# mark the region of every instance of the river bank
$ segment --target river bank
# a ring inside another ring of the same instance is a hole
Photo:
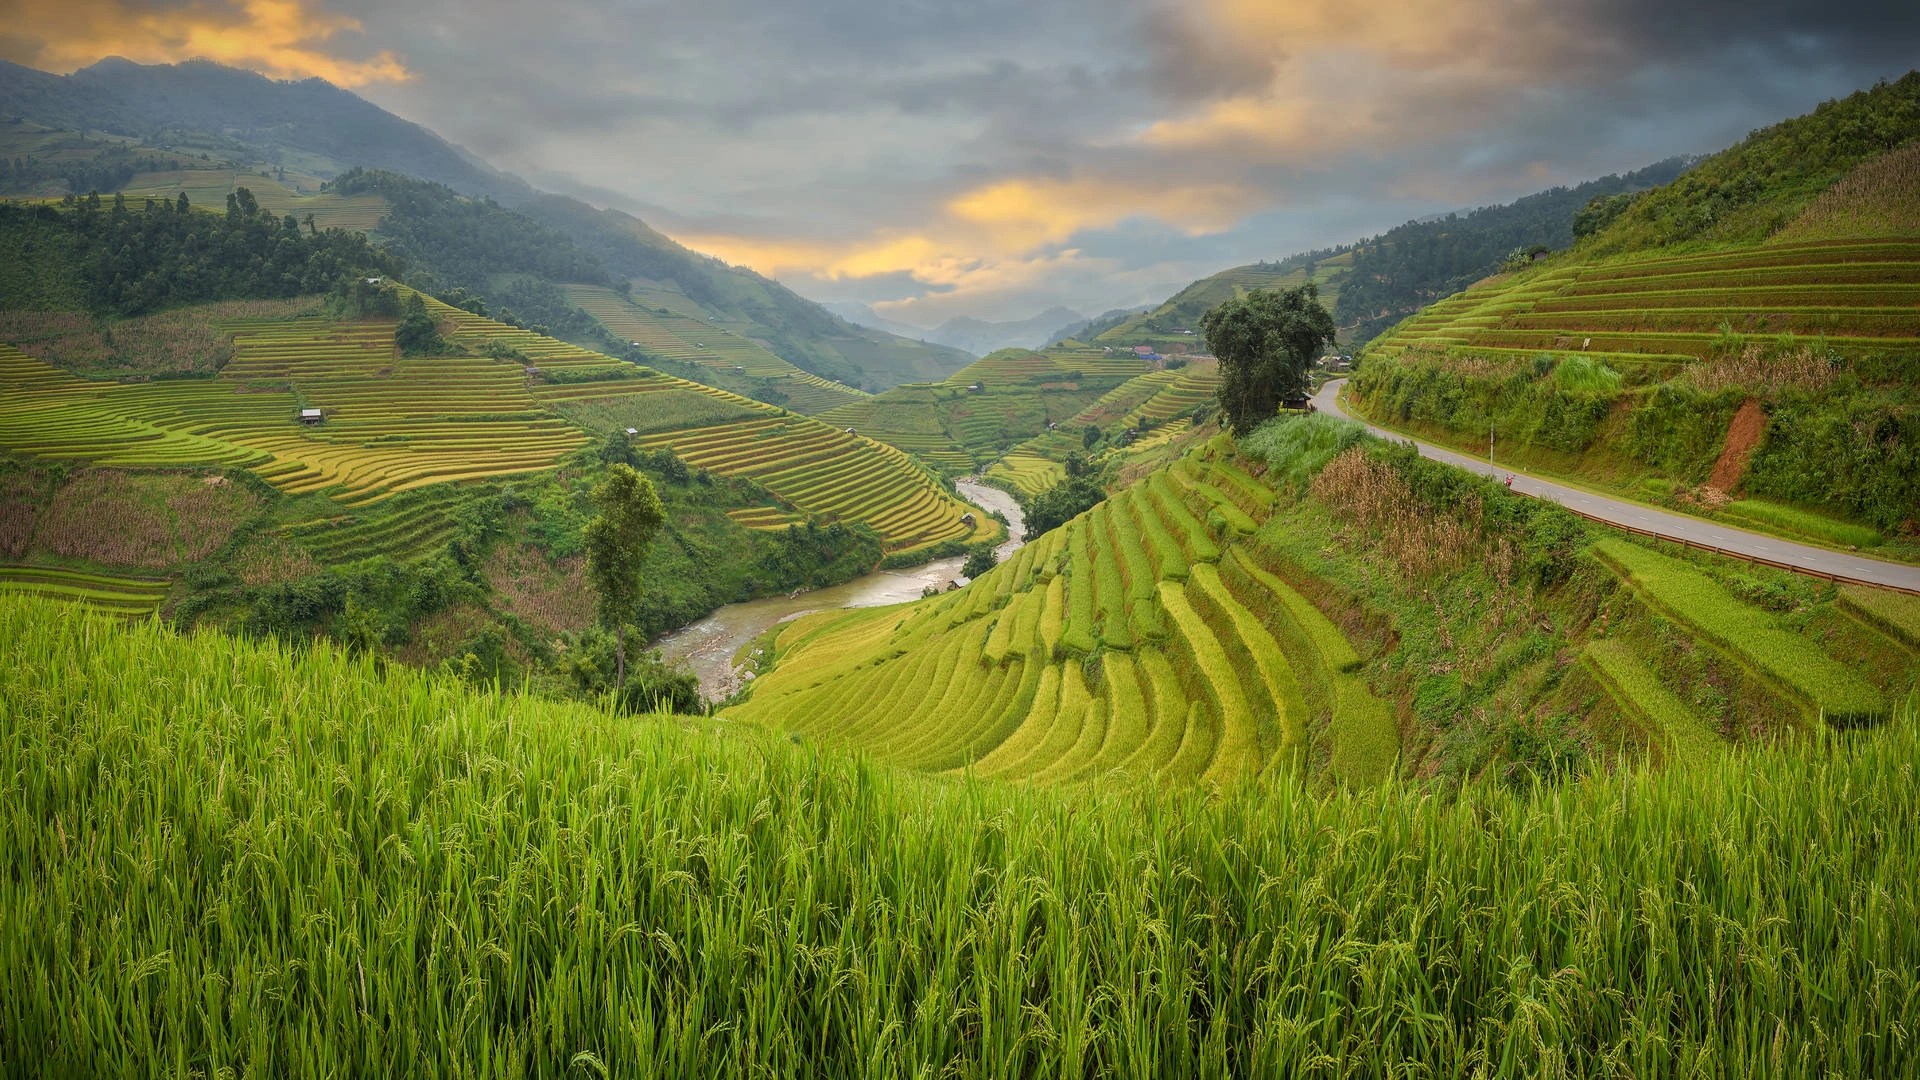
[[[954,557],[934,560],[916,567],[879,571],[842,584],[782,597],[771,597],[722,606],[701,620],[656,639],[649,647],[657,649],[668,662],[684,661],[699,679],[702,695],[710,700],[722,700],[737,691],[744,681],[733,665],[733,658],[740,648],[777,624],[818,610],[882,606],[918,600],[927,587],[943,590],[952,582],[966,582],[959,574],[964,558]],[[1001,562],[1023,545],[1024,519],[1018,503],[1006,492],[965,477],[955,483],[959,495],[974,506],[1004,515],[1009,524],[1008,539],[995,549]]]

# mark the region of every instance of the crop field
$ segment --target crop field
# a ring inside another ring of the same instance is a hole
[[[636,427],[647,444],[684,449],[690,464],[758,480],[787,505],[776,512],[785,520],[807,514],[875,527],[890,551],[974,536],[960,520],[969,510],[896,449],[714,388],[671,377],[429,301],[449,338],[479,355],[401,357],[389,323],[341,324],[318,318],[232,322],[233,357],[217,377],[123,384],[77,378],[8,347],[0,347],[0,448],[29,456],[77,459],[116,466],[225,465],[246,467],[288,494],[322,493],[347,506],[361,506],[443,482],[545,470],[590,440],[569,416],[592,429]],[[328,527],[296,530],[298,540],[325,552],[359,541],[404,557],[432,547],[437,537],[423,525],[412,543],[400,535],[408,529],[377,516],[354,526],[368,535],[330,540]],[[294,419],[301,408],[323,408],[325,423],[307,428]]]
[[[926,777],[779,738],[482,690],[332,648],[194,636],[0,595],[0,838],[16,869],[0,885],[0,1023],[47,1075],[130,1075],[165,1068],[202,1075],[375,1075],[401,1057],[421,1073],[913,1076],[1286,1076],[1311,1059],[1350,1075],[1660,1075],[1677,1071],[1905,1077],[1920,1059],[1908,1019],[1920,990],[1920,833],[1908,828],[1920,734],[1914,714],[1816,753],[1784,745],[1590,777],[1544,792],[1474,782],[1441,799],[1424,786],[1390,784],[1321,795],[1285,778],[1228,794],[1129,785],[1021,786]],[[1030,698],[1078,710],[1044,740],[1062,778],[1118,757],[1200,763],[1210,742],[1162,653],[1110,653],[1099,671],[1019,663],[985,672],[952,714],[994,717]],[[788,633],[856,623],[883,644],[900,610],[805,619]],[[979,661],[958,649],[928,665],[929,680]]]
[[[1920,240],[1815,240],[1652,258],[1622,258],[1593,264],[1552,267],[1537,274],[1481,286],[1431,306],[1370,347],[1370,352],[1390,356],[1415,346],[1435,347],[1460,356],[1506,353],[1579,352],[1665,364],[1683,364],[1709,354],[1728,332],[1759,342],[1818,336],[1829,347],[1852,357],[1920,353]]]
[[[648,309],[608,288],[583,285],[565,286],[567,298],[601,322],[610,332],[664,358],[689,362],[751,378],[771,380],[773,389],[786,397],[786,406],[796,411],[813,415],[868,396],[865,392],[802,370],[760,345],[686,311],[669,308]]]
[[[1805,713],[1809,721],[1845,726],[1876,722],[1886,717],[1889,705],[1881,693],[1862,676],[1765,611],[1742,602],[1714,580],[1684,562],[1623,539],[1610,538],[1595,544],[1596,555],[1622,578],[1649,607],[1688,629],[1697,639],[1720,650]]]
[[[636,439],[637,447],[670,449],[691,466],[754,480],[795,510],[827,520],[866,523],[878,531],[887,550],[907,550],[950,540],[966,540],[987,534],[991,523],[980,521],[971,527],[960,522],[969,509],[944,490],[932,475],[897,449],[808,417],[777,414],[767,408],[759,418],[649,435]]]
[[[0,597],[13,593],[77,602],[107,613],[128,618],[142,617],[158,611],[171,586],[167,579],[134,578],[51,566],[0,566]]]
[[[1351,671],[1359,659],[1340,631],[1241,541],[1257,523],[1228,493],[1256,483],[1225,460],[1196,454],[1042,537],[966,588],[904,609],[832,614],[794,623],[776,638],[777,664],[727,716],[853,747],[914,768],[1051,783],[1083,781],[1118,772],[1174,785],[1229,784],[1265,773],[1294,771],[1314,736],[1328,739],[1342,777],[1368,782],[1386,776],[1399,745],[1390,712]],[[1271,505],[1239,495],[1264,516]]]
[[[391,209],[387,199],[376,194],[343,196],[327,192],[302,194],[271,178],[233,169],[183,169],[136,174],[120,192],[134,203],[143,198],[174,199],[184,192],[194,206],[211,209],[223,207],[227,196],[241,186],[249,189],[260,206],[281,216],[292,214],[305,230],[309,214],[313,217],[313,226],[322,231],[332,228],[369,233],[377,229]]]
[[[1062,482],[1067,477],[1064,466],[1048,458],[1015,453],[1009,453],[987,469],[984,474],[988,478],[1005,481],[1027,496],[1032,497]]]

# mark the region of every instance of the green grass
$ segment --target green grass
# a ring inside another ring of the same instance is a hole
[[[1886,715],[1886,703],[1877,689],[1808,640],[1781,627],[1773,617],[1740,601],[1705,574],[1682,562],[1623,539],[1609,538],[1593,546],[1600,558],[1621,573],[1653,607],[1699,634],[1755,672],[1815,716],[1831,724],[1844,725],[1878,721]]]
[[[1920,1064],[1911,1018],[1920,982],[1920,831],[1889,826],[1920,816],[1920,727],[1910,703],[1894,723],[1815,753],[1782,746],[1600,777],[1535,794],[1473,784],[1450,799],[1398,784],[1320,799],[1287,779],[1223,796],[1113,785],[1062,792],[921,777],[786,743],[481,692],[319,647],[301,651],[129,627],[34,600],[0,598],[0,832],[13,872],[0,879],[0,1050],[6,1071],[64,1075],[1054,1075],[1911,1075]]]

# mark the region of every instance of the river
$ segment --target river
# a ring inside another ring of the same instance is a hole
[[[668,662],[683,661],[698,676],[702,695],[715,702],[732,695],[743,683],[742,675],[734,670],[733,658],[739,649],[775,625],[809,612],[838,608],[876,607],[918,600],[927,586],[944,590],[949,582],[959,580],[964,557],[938,559],[912,568],[879,571],[842,584],[786,596],[778,596],[726,605],[691,625],[669,633],[650,643]],[[1018,503],[1008,493],[967,478],[955,482],[960,495],[976,507],[1003,514],[1009,523],[1009,538],[995,550],[1000,562],[1022,546],[1024,520]]]

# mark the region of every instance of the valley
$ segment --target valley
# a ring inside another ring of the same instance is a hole
[[[0,61],[0,847],[0,1072],[69,1075],[1415,1076],[1920,1075],[1920,783],[1920,71],[1855,91],[1717,149],[1573,184],[1520,149],[1369,187],[1400,152],[1345,112],[1362,153],[1257,110],[1265,55],[1207,69],[1242,88],[1099,143],[1103,163],[1173,146],[1178,169],[1079,173],[1040,158],[1064,137],[1028,132],[1036,177],[916,174],[873,195],[870,220],[774,221],[813,140],[844,140],[846,178],[895,126],[974,108],[968,79],[917,87],[879,116],[810,101],[795,70],[793,116],[601,98],[582,67],[564,137],[657,106],[714,192],[655,217],[652,194],[555,195],[323,78],[283,79],[214,63],[100,59],[67,75]],[[845,312],[956,310],[933,343],[847,320],[770,276],[775,269]],[[1273,259],[1249,246],[1297,200],[1329,221]],[[1162,302],[1087,319],[1169,266],[1206,259]],[[1257,163],[1231,183],[1193,188],[1223,130]],[[685,248],[628,210],[769,261],[766,274]],[[1172,84],[1146,67],[1103,82],[1111,109]],[[766,140],[749,171],[703,141],[719,130]],[[917,184],[939,192],[909,229],[890,217]],[[582,160],[526,174],[600,191]],[[1401,219],[1415,192],[1478,207]],[[995,66],[994,95],[1043,94]],[[1068,295],[1107,274],[1105,303]],[[1156,49],[1187,41],[1168,12]],[[1519,138],[1490,118],[1475,139]]]

